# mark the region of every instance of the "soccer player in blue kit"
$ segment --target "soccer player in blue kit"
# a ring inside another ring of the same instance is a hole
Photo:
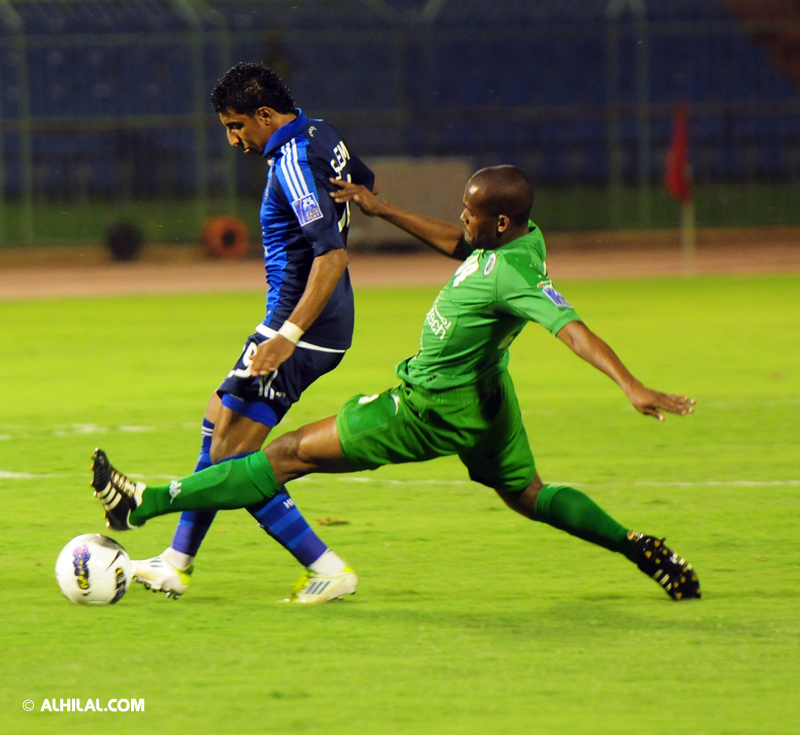
[[[374,188],[374,174],[357,156],[351,154],[340,135],[324,121],[310,118],[295,106],[291,93],[274,71],[258,63],[241,63],[229,70],[213,89],[210,102],[226,128],[228,143],[267,160],[269,167],[260,215],[268,291],[265,317],[248,338],[240,358],[209,401],[203,423],[202,447],[195,471],[259,451],[272,428],[277,425],[307,387],[339,364],[352,341],[354,306],[346,248],[350,216],[349,204],[335,203],[328,193],[336,189],[330,178]],[[247,508],[260,525],[306,568],[289,600],[305,604],[323,602],[356,592],[357,578],[353,570],[314,533],[284,488],[268,501]],[[186,592],[194,566],[194,559],[215,516],[215,510],[182,513],[171,546],[155,558],[134,561],[134,578],[149,588],[176,598]]]

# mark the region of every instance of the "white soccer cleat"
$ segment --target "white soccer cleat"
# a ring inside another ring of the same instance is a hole
[[[303,604],[316,604],[342,598],[346,595],[355,594],[358,582],[358,578],[353,569],[348,566],[341,572],[333,575],[321,574],[307,568],[295,584],[292,594],[284,602]]]
[[[176,599],[181,596],[187,591],[193,571],[193,564],[184,570],[178,569],[164,559],[164,554],[143,560],[132,560],[133,568],[132,575],[135,581],[142,584],[147,589],[157,592],[164,592],[167,597]]]

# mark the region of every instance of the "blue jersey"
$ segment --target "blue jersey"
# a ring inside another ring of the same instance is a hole
[[[336,204],[328,195],[336,188],[328,178],[338,178],[364,185],[371,190],[374,186],[374,174],[360,159],[350,153],[339,134],[324,121],[309,118],[297,109],[298,117],[275,132],[267,143],[263,154],[270,164],[260,215],[268,289],[266,315],[262,325],[267,334],[277,331],[291,314],[305,290],[314,258],[336,249],[346,248],[350,217],[349,204]],[[331,350],[345,350],[351,345],[354,320],[354,304],[349,272],[345,271],[324,309],[303,337],[303,343]]]

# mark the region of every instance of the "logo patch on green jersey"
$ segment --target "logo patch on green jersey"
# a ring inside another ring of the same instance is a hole
[[[559,293],[552,285],[552,281],[543,281],[536,285],[550,299],[553,304],[560,308],[567,308],[572,309],[571,305],[564,296]]]
[[[496,253],[491,253],[488,258],[483,270],[483,275],[486,276],[491,272],[496,262],[497,258]]]
[[[438,298],[426,316],[426,323],[431,329],[436,337],[441,340],[445,340],[448,331],[452,325],[452,321],[445,318],[439,311],[437,307]]]

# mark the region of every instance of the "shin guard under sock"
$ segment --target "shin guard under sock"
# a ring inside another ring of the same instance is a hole
[[[196,556],[203,541],[216,515],[215,509],[207,511],[187,511],[181,514],[171,545],[173,549],[190,557]],[[211,466],[212,464],[210,453],[213,433],[215,424],[204,418],[202,424],[202,444],[194,472],[198,472]]]
[[[287,549],[303,566],[308,567],[327,551],[328,547],[311,528],[283,486],[271,499],[247,509],[259,524],[269,535]]]
[[[190,510],[216,510],[241,508],[259,504],[275,495],[280,487],[269,462],[263,452],[256,452],[243,458],[226,461],[169,484],[160,486],[148,486],[143,492],[141,505],[131,514],[131,523],[138,525],[155,516]]]
[[[575,488],[559,485],[544,485],[536,498],[534,519],[543,522],[577,537],[623,555],[634,562],[633,548],[627,538],[628,530],[612,518],[587,496]]]

